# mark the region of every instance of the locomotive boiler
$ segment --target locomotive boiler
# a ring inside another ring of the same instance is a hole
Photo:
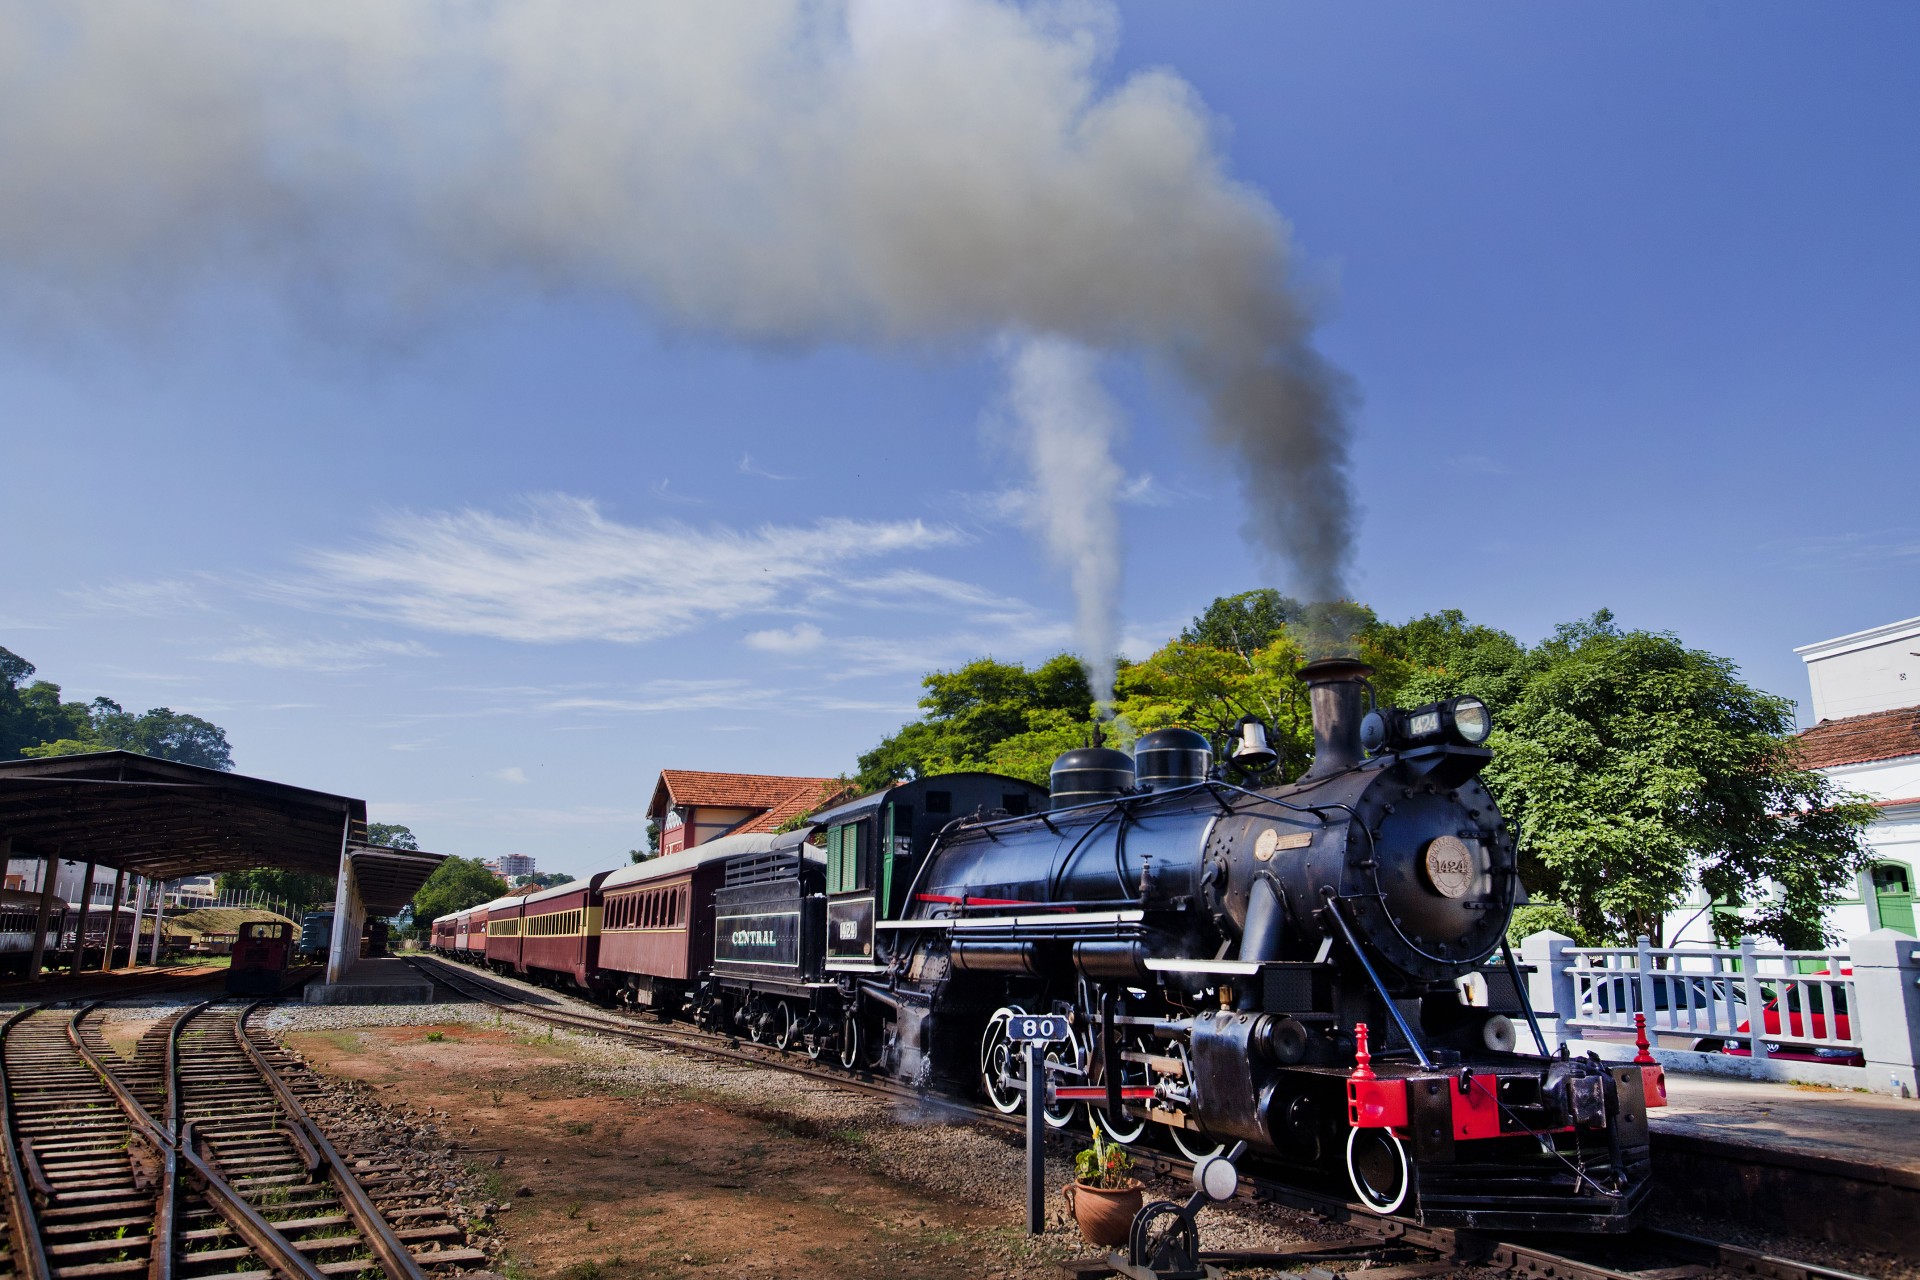
[[[1216,764],[1207,739],[1178,728],[1142,736],[1132,757],[1097,745],[1061,756],[1044,810],[956,820],[941,831],[870,926],[867,960],[841,979],[846,1008],[870,1010],[875,1066],[921,1083],[980,1088],[1003,1111],[1022,1105],[1022,1059],[1006,1041],[1006,1020],[1022,1011],[1067,1013],[1076,1034],[1049,1059],[1047,1120],[1065,1126],[1088,1106],[1110,1134],[1129,1142],[1156,1123],[1195,1158],[1239,1140],[1304,1180],[1347,1185],[1376,1213],[1415,1212],[1429,1222],[1503,1229],[1621,1230],[1631,1225],[1648,1186],[1646,1107],[1663,1101],[1655,1071],[1547,1054],[1535,1024],[1521,1053],[1516,1022],[1531,1024],[1523,983],[1503,938],[1520,891],[1513,840],[1479,775],[1488,760],[1489,709],[1464,697],[1409,710],[1372,706],[1363,664],[1333,659],[1305,667],[1315,736],[1312,768],[1292,783],[1261,785],[1273,757],[1258,723],[1244,724],[1230,760]]]

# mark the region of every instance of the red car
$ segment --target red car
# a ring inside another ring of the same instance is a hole
[[[1763,1028],[1768,1037],[1767,1052],[1770,1058],[1864,1067],[1866,1061],[1860,1049],[1847,1046],[1774,1040],[1770,1037],[1783,1036],[1815,1040],[1852,1038],[1845,987],[1787,981],[1772,984],[1776,993],[1763,1007]],[[1730,1055],[1749,1056],[1751,1051],[1745,1044],[1729,1041],[1719,1051]],[[1750,1021],[1740,1022],[1738,1032],[1749,1032]],[[1806,977],[1829,977],[1829,971],[1821,970]],[[1782,1027],[1781,1006],[1784,999],[1786,1010],[1784,1033]],[[1851,968],[1841,968],[1840,976],[1851,976]]]

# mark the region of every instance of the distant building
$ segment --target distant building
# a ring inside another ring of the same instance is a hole
[[[664,855],[691,848],[721,836],[738,833],[774,831],[792,819],[815,809],[840,794],[844,785],[833,778],[717,773],[670,769],[661,771],[647,814],[659,829],[659,852]]]
[[[536,858],[532,855],[510,854],[483,863],[486,868],[502,878],[511,881],[519,877],[537,874]]]
[[[1796,648],[1808,667],[1815,724],[1796,737],[1799,758],[1804,767],[1820,770],[1845,789],[1869,796],[1880,813],[1865,835],[1873,856],[1851,892],[1829,907],[1825,922],[1828,932],[1841,940],[1885,926],[1915,934],[1913,894],[1920,857],[1920,617]],[[1667,945],[1714,945],[1710,914],[1738,909],[1708,903],[1705,893],[1696,889],[1688,905],[1667,917]]]
[[[1875,857],[1862,876],[1853,911],[1837,910],[1835,926],[1843,934],[1887,927],[1915,934],[1913,895],[1920,858],[1920,618],[1913,618],[1796,649],[1808,665],[1816,724],[1799,736],[1801,760],[1807,767],[1820,769],[1843,787],[1869,796],[1880,813],[1866,834]]]

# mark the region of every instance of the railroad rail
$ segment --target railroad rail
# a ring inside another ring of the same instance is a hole
[[[1666,1280],[1725,1274],[1765,1277],[1769,1280],[1869,1280],[1856,1274],[1652,1226],[1619,1236],[1507,1240],[1468,1230],[1431,1227],[1406,1218],[1382,1218],[1349,1201],[1243,1172],[1236,1197],[1284,1206],[1348,1228],[1366,1238],[1356,1241],[1321,1241],[1279,1251],[1202,1251],[1199,1260],[1225,1268],[1300,1268],[1338,1275],[1342,1266],[1369,1265],[1368,1275],[1409,1279],[1475,1266],[1539,1280]],[[931,1105],[1005,1131],[1022,1131],[1022,1121],[954,1099],[923,1095],[884,1078],[850,1072],[794,1054],[740,1043],[736,1038],[686,1027],[645,1026],[626,1016],[533,1003],[531,990],[433,958],[406,957],[416,968],[456,992],[550,1025],[643,1043],[686,1049],[723,1060],[754,1064]],[[1136,1164],[1170,1176],[1190,1176],[1193,1163],[1170,1152],[1132,1147]],[[1118,1274],[1107,1258],[1065,1264],[1067,1271],[1087,1278]]]
[[[389,1224],[377,1196],[329,1141],[284,1073],[291,1060],[247,1025],[259,1002],[208,1002],[188,1006],[148,1033],[130,1061],[105,1044],[94,1004],[71,1011],[29,1006],[0,1023],[0,1128],[5,1142],[9,1272],[26,1280],[74,1280],[143,1275],[152,1280],[310,1280],[377,1271],[389,1280],[426,1280],[425,1268],[485,1261],[478,1249],[441,1247],[458,1229],[433,1223],[405,1194],[387,1197],[412,1223],[402,1231]]]

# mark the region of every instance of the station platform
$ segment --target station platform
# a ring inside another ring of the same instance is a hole
[[[340,983],[313,982],[306,989],[304,998],[307,1003],[351,1005],[429,1003],[435,999],[435,987],[431,980],[404,960],[392,956],[356,959]]]
[[[1650,1112],[1655,1175],[1664,1203],[1705,1213],[1723,1214],[1729,1204],[1741,1204],[1743,1217],[1778,1223],[1782,1229],[1847,1245],[1904,1253],[1920,1248],[1920,1101],[1872,1093],[1668,1073],[1669,1106]]]

